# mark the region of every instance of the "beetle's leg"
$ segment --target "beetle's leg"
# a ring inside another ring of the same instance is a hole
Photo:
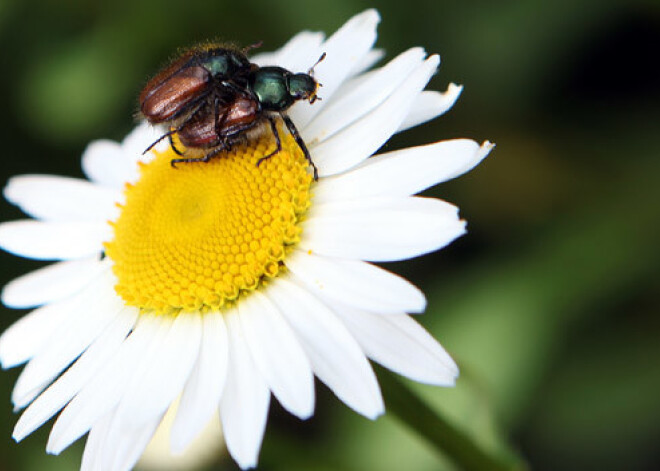
[[[171,149],[178,155],[182,156],[184,154],[177,149],[172,139],[172,135],[180,131],[201,109],[204,105],[204,102],[194,104],[196,107],[189,115],[178,127],[172,128],[147,147],[142,154],[144,155],[159,143],[159,142],[167,137],[169,141]]]
[[[215,125],[214,130],[219,138],[222,134],[222,129],[225,124],[227,120],[228,114],[228,110],[225,111],[220,118],[216,115],[218,107],[217,97],[214,103],[214,119]]]
[[[174,132],[169,133],[168,136],[171,149],[179,156],[183,156],[183,153],[177,149],[172,137],[175,132],[179,132],[177,131],[180,130],[180,127],[176,129],[175,128]]]
[[[195,158],[188,158],[172,159],[171,162],[172,167],[176,168],[176,164],[181,163],[190,163],[201,162],[205,163],[209,161],[213,157],[219,153],[227,149],[224,143],[221,144],[203,156]]]
[[[233,91],[235,94],[244,95],[245,95],[244,89],[240,87],[230,80],[224,80],[220,83],[229,90]]]
[[[284,113],[280,113],[280,115],[287,127],[287,128],[302,151],[307,161],[309,162],[313,169],[313,176],[315,181],[319,180],[318,179],[318,170],[311,158],[311,156],[307,147],[294,124],[288,116]]]
[[[148,152],[154,147],[161,141],[166,138],[170,138],[170,143],[172,143],[171,137],[172,135],[173,134],[177,132],[177,129],[172,129],[158,138],[158,139],[151,144],[143,151],[142,155],[146,154]]]
[[[256,163],[257,167],[264,161],[275,155],[281,151],[282,147],[280,138],[275,121],[272,117],[268,117],[269,122],[274,136],[276,140],[276,144],[277,146],[275,150],[269,154],[259,159]]]
[[[187,114],[186,121],[192,116],[194,115],[202,108],[206,105],[207,101],[208,92],[205,92],[195,99],[193,100],[187,105],[183,107],[172,115],[168,120],[176,120]]]

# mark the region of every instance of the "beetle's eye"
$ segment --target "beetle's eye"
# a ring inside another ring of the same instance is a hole
[[[289,94],[295,99],[306,99],[311,100],[315,97],[318,84],[309,74],[299,73],[289,77]]]

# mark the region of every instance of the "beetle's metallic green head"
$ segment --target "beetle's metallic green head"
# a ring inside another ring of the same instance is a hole
[[[290,95],[296,100],[304,99],[312,103],[318,98],[316,94],[319,84],[311,75],[303,73],[297,73],[299,74],[294,74],[288,77],[288,90]]]

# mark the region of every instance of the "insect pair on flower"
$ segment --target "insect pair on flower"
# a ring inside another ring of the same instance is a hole
[[[260,159],[257,165],[281,151],[281,144],[276,119],[279,115],[314,170],[314,178],[318,179],[318,173],[307,148],[298,131],[286,112],[296,101],[306,100],[313,104],[318,98],[316,92],[320,84],[313,78],[313,67],[306,73],[293,73],[281,67],[273,66],[261,67],[249,61],[246,55],[247,51],[221,45],[208,45],[194,48],[187,51],[148,82],[139,97],[141,114],[152,124],[166,124],[170,129],[146,150],[168,137],[172,150],[181,157],[172,160],[172,166],[178,163],[205,162],[221,152],[231,149],[232,145],[249,137],[251,132],[261,132],[264,124],[268,123],[278,145],[274,151]],[[185,152],[179,150],[173,139],[174,135],[185,148]],[[317,63],[324,59],[324,53]]]

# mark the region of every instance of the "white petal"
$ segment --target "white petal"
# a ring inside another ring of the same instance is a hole
[[[84,180],[66,177],[42,175],[24,175],[11,178],[3,191],[5,198],[10,202],[18,206],[27,214],[37,219],[52,221],[104,222],[116,218],[119,212],[116,203],[121,197],[121,192],[100,186]]]
[[[374,373],[359,346],[344,326],[328,307],[304,289],[295,284],[280,277],[269,286],[268,294],[276,303],[284,316],[296,333],[312,365],[314,373],[347,405],[359,413],[374,420],[384,409],[381,393]]]
[[[86,259],[55,263],[29,273],[11,281],[2,289],[2,301],[6,306],[18,309],[34,307],[69,297],[83,288],[102,270],[104,265],[98,261],[98,256]]]
[[[139,427],[134,428],[126,427],[114,409],[92,427],[86,444],[80,471],[131,471],[154,434],[163,417],[159,416]]]
[[[301,135],[307,144],[316,145],[332,136],[371,111],[379,105],[398,88],[401,84],[424,59],[425,53],[422,48],[412,48],[397,57],[370,75],[368,80],[362,81],[360,85],[333,100],[301,131]]]
[[[190,374],[198,356],[202,329],[200,313],[182,312],[172,321],[165,320],[162,322],[173,322],[166,336],[156,338],[149,351],[137,364],[117,411],[118,417],[130,426],[139,427],[151,421],[155,417],[162,415],[181,392]]]
[[[238,304],[240,322],[243,334],[254,361],[273,393],[286,410],[305,420],[312,415],[314,407],[314,385],[312,371],[306,355],[289,327],[271,301],[261,293],[256,290]]]
[[[350,72],[349,76],[356,76],[364,73],[372,67],[382,59],[385,55],[385,51],[382,49],[372,49],[367,52],[360,62],[356,63],[355,67]]]
[[[20,441],[39,427],[68,403],[97,372],[101,366],[107,363],[119,349],[122,343],[134,325],[138,313],[138,309],[128,308],[118,315],[115,319],[102,334],[60,378],[55,382],[30,405],[21,416],[14,429],[13,437],[16,441]]]
[[[196,364],[184,389],[171,432],[171,449],[174,454],[182,453],[198,435],[215,415],[225,383],[229,353],[228,346],[227,330],[221,314],[217,313],[205,313],[202,318],[203,329],[199,355]]]
[[[369,70],[367,70],[373,63],[385,56],[385,52],[380,49],[371,49],[364,57],[362,61],[358,64],[347,80],[344,81],[336,92],[336,96],[340,97],[351,92],[365,82],[369,80],[380,71],[380,68]]]
[[[373,261],[391,261],[411,258],[443,247],[465,232],[465,222],[458,219],[457,208],[449,203],[433,198],[408,197],[406,198],[371,198],[358,201],[335,202],[314,206],[314,214],[305,223],[300,249],[314,253],[341,258],[358,259]]]
[[[135,428],[126,428],[121,422],[120,415],[116,414],[103,447],[103,452],[102,467],[99,467],[99,471],[131,471],[148,445],[163,417],[162,414]]]
[[[106,223],[56,222],[46,222],[30,220],[20,220],[0,224],[0,248],[17,255],[29,258],[44,260],[61,260],[85,258],[100,253],[103,249],[103,242],[112,239],[112,228]]]
[[[319,94],[323,99],[310,107],[309,103],[301,102],[295,105],[290,109],[289,114],[299,128],[303,129],[319,111],[323,108],[324,104],[330,102],[330,98],[352,71],[362,63],[365,56],[371,48],[376,38],[376,27],[380,20],[377,10],[369,9],[353,17],[336,32],[324,42],[316,52],[316,60],[322,52],[326,52],[326,58],[315,67],[315,74],[318,80],[323,86]]]
[[[347,307],[335,310],[366,353],[370,358],[391,370],[419,382],[441,386],[453,386],[458,375],[458,368],[452,359],[436,340],[412,318],[406,314],[383,316],[357,309]]]
[[[289,40],[283,47],[274,52],[256,54],[249,59],[260,66],[279,66],[294,72],[305,71],[311,67],[318,58],[318,51],[324,38],[324,34],[319,32],[302,31]]]
[[[353,76],[345,81],[336,92],[336,97],[341,97],[345,95],[354,92],[352,91],[359,87],[364,83],[369,80],[376,74],[380,71],[380,68],[376,68],[378,69],[369,70],[359,75]],[[371,50],[370,53],[375,51],[376,50]]]
[[[377,155],[370,158],[349,172],[319,180],[314,192],[314,203],[319,204],[331,201],[361,199],[378,196],[409,196],[420,192],[432,186],[456,177],[473,168],[487,156],[494,145],[487,142],[480,146],[474,141],[467,139],[456,139]]]
[[[100,275],[83,291],[75,299],[75,305],[70,306],[74,313],[65,322],[59,325],[50,332],[50,338],[35,355],[20,375],[17,381],[12,394],[12,401],[17,408],[22,408],[34,399],[36,393],[44,388],[71,363],[96,339],[124,308],[123,302],[114,291],[114,276],[107,270]]]
[[[342,260],[319,256],[301,251],[296,251],[286,258],[285,263],[298,280],[320,295],[360,308],[379,313],[423,312],[426,305],[425,297],[419,289],[404,279],[390,272],[365,262],[356,260]]]
[[[121,144],[107,140],[101,140],[92,142],[83,153],[82,162],[83,171],[90,180],[101,185],[116,189],[122,190],[127,182],[134,182],[138,180],[139,172],[138,161],[148,161],[154,154],[143,155],[144,151],[153,143],[161,137],[163,132],[159,126],[152,126],[146,122],[141,122],[126,137]],[[163,140],[153,148],[159,151],[166,149],[169,144],[167,140]]]
[[[401,132],[408,129],[433,119],[447,112],[454,104],[463,90],[463,86],[450,83],[446,91],[442,93],[435,91],[424,91],[415,99],[409,113],[401,124],[397,132]]]
[[[134,182],[139,174],[138,169],[137,162],[141,161],[145,162],[151,160],[153,153],[144,153],[146,149],[150,146],[164,134],[163,128],[159,126],[153,126],[145,121],[141,121],[124,139],[121,144],[122,152],[125,159],[127,159],[130,165],[127,172],[124,176],[124,181]],[[164,139],[152,148],[156,151],[162,151],[168,149],[170,145],[168,139]]]
[[[107,414],[97,422],[92,427],[87,438],[83,453],[80,471],[98,471],[102,470],[101,457],[104,451],[104,447],[114,415],[114,410]]]
[[[123,153],[120,145],[114,141],[106,140],[97,140],[89,144],[83,153],[82,160],[82,168],[84,173],[91,181],[103,186],[118,190],[122,189],[127,180],[127,176],[132,175],[137,173],[137,168]]]
[[[266,424],[270,398],[270,392],[266,383],[258,371],[249,353],[241,328],[237,312],[230,312],[225,315],[229,336],[229,366],[226,385],[220,404],[220,415],[223,427],[227,447],[231,455],[242,469],[251,468],[256,466]]]
[[[329,176],[348,170],[366,159],[383,145],[399,127],[408,113],[414,99],[422,90],[435,72],[439,63],[439,57],[434,55],[430,57],[413,71],[395,92],[390,95],[385,101],[368,114],[320,144],[309,146],[312,157],[319,170],[320,176]]]
[[[99,419],[115,408],[127,387],[128,380],[135,369],[135,363],[140,361],[148,352],[154,340],[166,334],[169,329],[171,323],[164,322],[161,316],[145,316],[139,318],[136,327],[124,342],[111,362],[107,364],[99,372],[62,411],[55,423],[51,432],[47,446],[47,453],[58,454],[76,440],[87,432]]]
[[[76,304],[76,300],[68,299],[67,300],[44,306],[29,313],[10,326],[0,337],[0,360],[3,368],[10,368],[22,364],[34,356],[50,338],[55,328],[65,323],[73,313],[72,309]]]

